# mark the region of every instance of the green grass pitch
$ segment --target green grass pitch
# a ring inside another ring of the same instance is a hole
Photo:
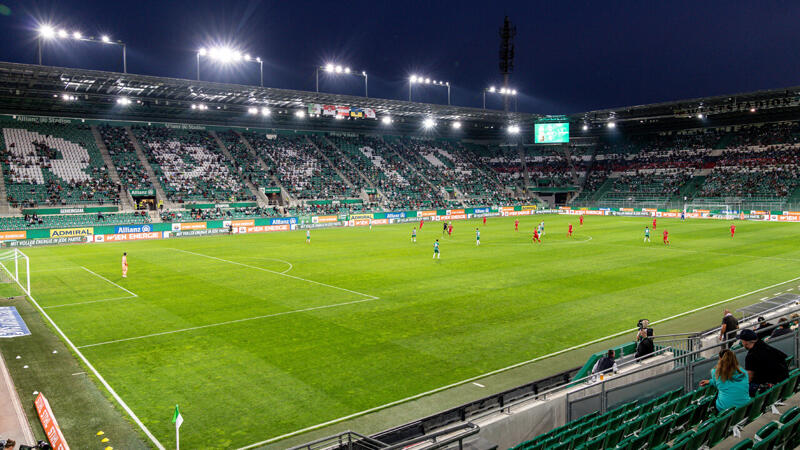
[[[410,239],[413,223],[385,226],[312,230],[312,244],[305,244],[305,231],[30,249],[33,296],[163,444],[174,442],[174,429],[170,421],[175,404],[179,404],[185,421],[180,433],[184,448],[239,447],[375,407],[633,327],[640,317],[655,320],[800,276],[800,227],[789,224],[737,221],[736,238],[729,238],[728,221],[685,221],[660,219],[650,244],[642,243],[643,229],[652,219],[588,216],[582,228],[575,216],[520,217],[520,232],[513,231],[513,218],[489,218],[486,227],[478,220],[456,221],[453,237],[443,237],[439,222],[426,222],[414,245]],[[545,220],[546,234],[541,245],[531,244],[531,232],[538,220]],[[128,251],[129,278],[120,278],[121,252]],[[434,239],[441,241],[441,260],[432,260]],[[662,228],[670,230],[671,247],[661,244]],[[575,225],[574,238],[565,237],[568,222]],[[475,245],[475,226],[481,229],[481,247]]]

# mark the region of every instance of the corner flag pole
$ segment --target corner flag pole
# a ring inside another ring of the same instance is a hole
[[[179,429],[182,423],[183,423],[183,419],[179,411],[177,403],[176,406],[172,421],[175,425],[176,429],[176,450],[180,450],[179,439]]]

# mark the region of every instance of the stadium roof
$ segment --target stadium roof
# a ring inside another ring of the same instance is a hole
[[[50,115],[107,119],[173,122],[264,128],[312,129],[338,131],[418,133],[423,119],[430,117],[442,122],[462,121],[461,130],[455,132],[440,126],[437,135],[493,139],[501,137],[502,130],[512,122],[530,130],[534,122],[549,118],[543,115],[385,99],[190,80],[92,70],[0,62],[0,113]],[[628,130],[678,129],[752,121],[756,111],[760,121],[782,120],[796,114],[800,108],[800,87],[606,109],[559,117],[575,124],[587,124],[590,135],[602,131],[610,120]],[[389,130],[376,120],[333,120],[328,117],[308,117],[301,124],[293,113],[299,109],[305,110],[309,104],[323,104],[374,109],[378,117],[389,116],[394,120]],[[269,119],[248,113],[248,108],[267,107],[273,112]],[[120,107],[116,100],[124,96],[132,100],[130,107]],[[203,103],[209,109],[193,111],[190,105]],[[62,101],[63,94],[75,96],[75,101]],[[580,137],[577,127],[571,132],[575,138]]]
[[[205,123],[229,123],[232,118],[246,120],[241,125],[265,126],[262,120],[245,116],[250,107],[267,107],[278,113],[292,113],[299,109],[305,110],[309,104],[324,104],[374,109],[379,118],[387,114],[397,122],[412,122],[417,129],[422,119],[429,117],[443,121],[459,121],[488,127],[503,126],[511,122],[521,124],[534,122],[540,116],[523,113],[507,113],[503,111],[326,93],[271,88],[90,70],[0,62],[0,108],[3,112],[30,113],[52,110],[54,97],[60,109],[78,113],[102,114],[107,118],[137,118],[147,120],[183,120],[196,118]],[[191,104],[202,103],[208,107],[204,116],[184,117]],[[369,127],[375,129],[375,121],[357,120],[347,124],[346,129]],[[131,99],[138,106],[127,109],[115,108],[117,99],[124,96]],[[60,103],[60,96],[65,93],[76,96],[77,100],[69,104]],[[227,114],[214,118],[214,110]],[[291,119],[294,114],[287,114],[286,119]],[[43,108],[42,101],[49,105]],[[337,123],[340,128],[345,124]]]

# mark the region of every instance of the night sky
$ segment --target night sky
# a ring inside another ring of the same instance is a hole
[[[519,111],[555,114],[800,85],[800,1],[562,1],[340,1],[151,1],[0,0],[0,61],[36,63],[36,27],[41,22],[99,37],[103,32],[128,44],[128,72],[194,79],[197,48],[225,42],[264,59],[264,86],[313,91],[315,66],[331,61],[369,72],[370,96],[407,100],[409,75],[413,73],[451,82],[453,104],[480,107],[483,89],[502,80],[498,70],[499,29],[506,14],[517,27],[516,62],[511,85],[520,91]],[[45,44],[44,64],[122,71],[120,48],[68,41]],[[258,67],[255,63],[226,68],[201,60],[201,77],[206,80],[258,84]],[[322,91],[363,95],[363,78],[322,76]],[[414,101],[446,103],[446,89],[428,87],[415,89]],[[503,108],[499,97],[489,96],[488,107]]]

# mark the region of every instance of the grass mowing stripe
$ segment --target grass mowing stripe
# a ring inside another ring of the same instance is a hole
[[[494,375],[535,362],[610,339],[636,331],[638,328],[632,328],[623,331],[551,353],[489,372],[454,383],[372,408],[289,433],[245,446],[237,450],[245,450],[251,449],[332,425],[423,397],[465,384],[474,382],[483,378]],[[703,306],[668,317],[651,322],[651,324],[658,324],[694,313],[711,307],[716,306],[795,281],[800,280],[800,276],[791,279]]]
[[[370,298],[373,300],[379,299],[379,297],[340,287],[331,285],[316,281],[302,278],[293,275],[289,275],[284,272],[279,272],[259,267],[237,262],[224,259],[213,256],[198,253],[180,249],[174,248],[172,249],[174,250],[195,255],[217,260],[228,263],[263,271],[295,279],[302,281],[320,285],[352,293]]]
[[[133,337],[79,346],[78,348],[85,348],[94,347],[121,342],[144,339],[154,337],[196,330],[256,320],[280,316],[297,313],[306,312],[343,306],[377,300],[378,297],[353,301],[314,307],[271,314],[216,323],[163,332],[155,333],[147,335]]]
[[[133,296],[138,298],[138,295],[125,288],[114,282],[98,274],[83,266],[81,266],[84,270],[100,278],[121,289],[127,292]]]
[[[66,307],[73,306],[88,304],[103,302],[120,300],[127,299],[138,298],[138,296],[126,296],[122,297],[117,297],[102,299],[83,302],[80,302],[65,304],[49,306],[45,307],[45,309],[49,309]]]
[[[117,393],[99,372],[67,336],[46,312],[29,292],[27,292],[20,282],[15,279],[15,281],[35,306],[59,334],[63,339],[81,360],[92,372],[95,376],[123,409],[155,445],[160,450],[165,450],[165,448]]]

